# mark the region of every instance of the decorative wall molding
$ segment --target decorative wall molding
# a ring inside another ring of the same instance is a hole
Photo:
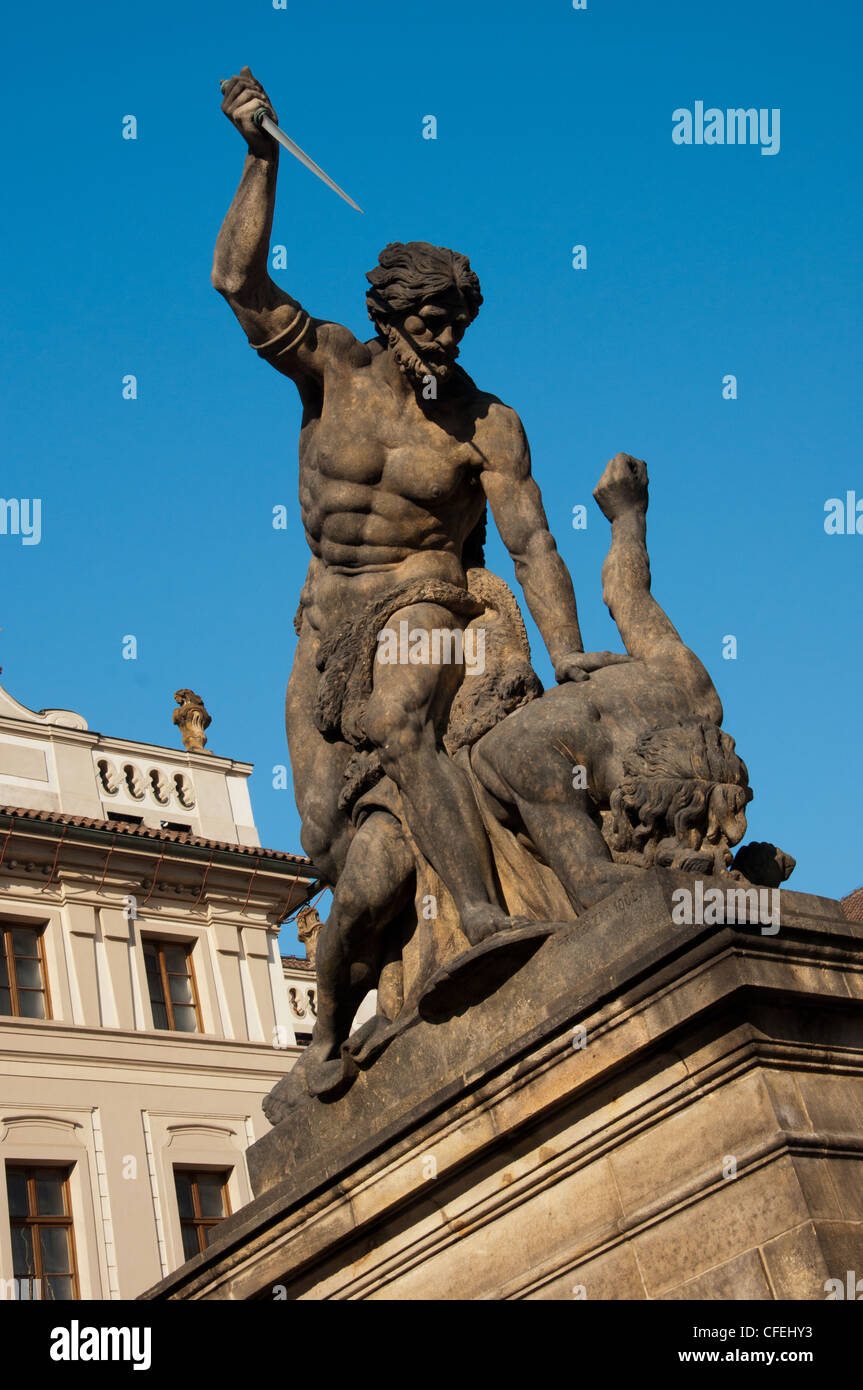
[[[102,1227],[103,1241],[107,1270],[110,1300],[120,1300],[120,1292],[115,1241],[110,1199],[108,1178],[100,1110],[95,1107],[91,1113],[95,1162],[98,1187],[98,1196]]]
[[[141,1115],[147,1161],[147,1165],[153,1210],[159,1261],[163,1276],[167,1274],[169,1267],[161,1202],[149,1114],[146,1109],[141,1109]]]
[[[237,1131],[231,1127],[205,1123],[180,1123],[166,1126],[166,1132],[171,1136],[166,1147],[171,1147],[175,1139],[183,1137],[199,1137],[203,1135],[219,1138],[236,1138]]]
[[[3,1128],[3,1133],[0,1137],[0,1143],[4,1140],[9,1129],[33,1125],[46,1126],[57,1129],[74,1131],[82,1128],[81,1122],[63,1119],[55,1115],[33,1114],[17,1115],[0,1117],[0,1124]]]
[[[309,1017],[315,1018],[317,1013],[316,1004],[316,990],[314,986],[289,986],[288,993],[291,1009],[295,1017],[302,1019]]]

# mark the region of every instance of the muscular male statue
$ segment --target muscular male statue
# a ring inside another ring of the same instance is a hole
[[[261,357],[294,381],[304,405],[299,449],[301,513],[312,557],[301,600],[300,636],[287,695],[287,731],[304,848],[329,882],[336,883],[348,852],[351,828],[337,804],[351,747],[343,738],[324,737],[315,718],[322,648],[339,628],[391,593],[403,606],[383,606],[389,628],[433,631],[465,626],[457,596],[467,593],[463,548],[489,505],[560,680],[583,679],[586,673],[621,657],[583,651],[571,581],[549,531],[520,419],[513,410],[479,388],[456,363],[459,342],[482,302],[478,280],[465,256],[420,242],[387,246],[370,274],[367,303],[377,334],[364,343],[338,323],[313,318],[267,274],[279,148],[251,119],[261,105],[277,119],[262,87],[246,67],[225,85],[222,109],[249,145],[242,178],[217,240],[212,278]],[[509,924],[494,897],[489,851],[475,803],[462,772],[440,747],[439,723],[465,671],[459,664],[376,664],[363,729],[401,795],[405,818],[417,845],[451,891],[471,943]]]

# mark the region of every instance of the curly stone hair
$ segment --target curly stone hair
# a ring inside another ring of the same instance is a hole
[[[373,288],[366,294],[369,316],[378,328],[391,314],[408,312],[420,307],[430,299],[455,287],[462,292],[474,319],[483,301],[479,280],[465,255],[421,241],[405,243],[395,242],[388,245],[380,252],[377,266],[365,275]]]
[[[610,797],[611,823],[607,839],[615,860],[647,866],[653,863],[696,870],[722,869],[730,859],[729,844],[737,843],[745,830],[745,822],[734,824],[752,797],[746,766],[735,751],[734,740],[717,726],[705,721],[681,721],[643,734],[624,756],[624,779]]]

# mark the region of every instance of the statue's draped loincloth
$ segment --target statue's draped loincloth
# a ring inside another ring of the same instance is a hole
[[[449,612],[460,630],[479,625],[484,629],[484,670],[463,678],[450,706],[446,727],[441,732],[442,742],[450,755],[474,742],[506,715],[543,691],[531,666],[527,637],[516,602],[506,583],[483,568],[469,569],[465,588],[435,579],[405,581],[370,602],[358,616],[345,622],[320,645],[317,657],[319,675],[313,711],[316,726],[326,738],[343,740],[356,750],[347,768],[338,806],[344,810],[355,807],[359,798],[383,777],[378,756],[365,731],[365,716],[373,689],[375,661],[379,650],[379,634],[397,611],[420,604],[432,604]]]
[[[357,748],[367,746],[364,719],[373,684],[374,665],[379,646],[378,636],[394,613],[401,609],[419,604],[433,604],[445,609],[459,620],[459,628],[483,612],[485,606],[467,590],[443,581],[419,580],[404,582],[369,603],[359,616],[342,624],[334,634],[321,643],[316,662],[321,673],[315,698],[314,717],[318,728],[323,734],[340,736]]]

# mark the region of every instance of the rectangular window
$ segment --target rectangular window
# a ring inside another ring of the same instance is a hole
[[[0,923],[0,1015],[42,1019],[50,1018],[51,1014],[43,952],[42,928],[26,928]]]
[[[143,946],[153,1021],[156,1028],[193,1033],[202,1031],[190,946],[183,943],[145,940]]]
[[[13,1258],[13,1271],[19,1299],[74,1300],[79,1298],[69,1187],[70,1167],[6,1164],[6,1175]]]
[[[196,1170],[175,1168],[174,1172],[176,1192],[182,1233],[184,1258],[189,1259],[206,1249],[212,1237],[213,1230],[230,1212],[228,1189],[230,1171]]]

